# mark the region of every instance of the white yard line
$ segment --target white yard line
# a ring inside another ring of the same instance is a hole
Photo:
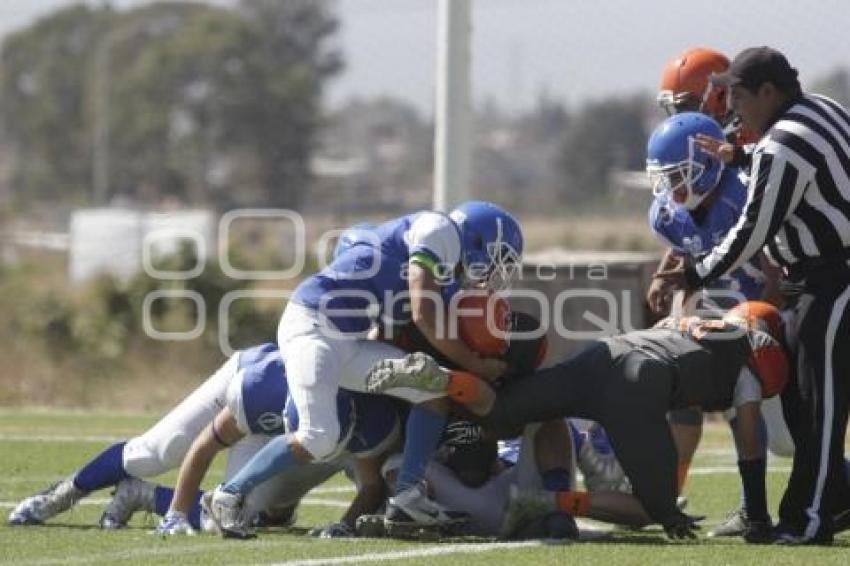
[[[205,544],[186,544],[182,541],[190,541],[194,537],[176,537],[164,539],[151,533],[151,545],[146,548],[135,549],[124,551],[98,553],[75,557],[69,556],[20,562],[21,565],[36,566],[46,566],[72,564],[87,564],[96,563],[119,564],[123,561],[129,560],[152,559],[157,558],[168,561],[165,563],[178,563],[178,557],[221,550],[234,549],[234,541],[209,542]],[[271,538],[259,540],[237,542],[237,545],[254,548],[265,548],[290,547],[310,544],[310,541],[294,541],[287,536],[283,541]],[[163,546],[156,546],[159,542]]]
[[[532,541],[510,542],[445,544],[410,550],[385,552],[310,559],[300,559],[275,563],[270,566],[313,566],[401,560],[435,556],[479,553],[541,546],[545,541],[531,540]]]
[[[301,500],[302,505],[322,507],[347,508],[351,504],[347,501],[334,499],[316,498],[307,497]],[[88,505],[90,506],[105,505],[111,500],[107,498],[85,498],[77,503],[77,505]],[[16,507],[19,501],[0,501],[0,508],[10,509]]]
[[[54,435],[28,434],[10,434],[0,433],[0,441],[15,442],[92,442],[114,443],[127,440],[130,436],[86,435],[64,435],[58,434]]]
[[[294,566],[305,566],[387,561],[433,556],[477,553],[526,548],[544,545],[546,541],[523,541],[521,542],[441,544],[403,551],[393,551],[339,556],[323,558],[299,559],[284,562],[263,564]],[[35,566],[46,566],[85,563],[120,563],[127,560],[150,559],[177,559],[182,556],[235,548],[233,541],[192,545],[186,544],[175,545],[176,540],[163,541],[161,547],[153,546],[147,548],[116,552],[92,554],[76,557],[53,558],[21,562],[22,565]],[[263,539],[258,541],[252,541],[239,545],[258,549],[310,545],[321,545],[313,541],[306,541],[300,544],[290,539],[284,540]],[[157,537],[151,541],[161,540]]]
[[[697,466],[689,468],[688,474],[699,475],[732,474],[738,474],[739,472],[737,466]],[[791,471],[791,466],[770,466],[766,471],[770,473],[786,473]]]

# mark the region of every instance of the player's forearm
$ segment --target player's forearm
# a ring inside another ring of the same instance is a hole
[[[181,513],[188,514],[200,485],[220,447],[215,441],[207,428],[192,445],[181,466],[170,509]]]
[[[412,318],[417,327],[431,344],[444,355],[456,363],[462,368],[477,374],[479,356],[474,352],[459,338],[449,338],[446,324],[438,325],[438,316],[436,310],[438,306],[429,301],[414,302]]]
[[[379,484],[372,484],[361,486],[341,520],[345,524],[354,529],[357,518],[362,515],[375,513],[379,509],[385,498],[385,489],[383,483]]]
[[[631,494],[609,491],[590,492],[590,506],[587,517],[595,520],[634,527],[641,527],[651,523],[652,521],[638,500]]]
[[[672,248],[668,248],[661,259],[658,266],[657,271],[663,271],[674,268],[678,266],[680,262],[680,258],[674,254]]]

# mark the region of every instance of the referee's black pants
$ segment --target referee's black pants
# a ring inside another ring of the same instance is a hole
[[[829,543],[833,536],[833,513],[848,503],[848,488],[844,459],[844,444],[850,399],[850,288],[845,278],[833,276],[833,283],[822,281],[814,288],[807,288],[795,308],[794,325],[797,337],[796,381],[791,383],[783,395],[783,408],[795,442],[795,451],[792,470],[779,510],[781,528],[803,541]]]
[[[632,485],[634,494],[652,519],[664,525],[676,520],[680,513],[676,507],[676,476],[677,454],[666,415],[670,408],[675,376],[673,368],[638,351],[605,340],[596,342],[578,355],[562,363],[511,382],[500,391],[492,411],[481,420],[484,425],[494,430],[516,430],[527,423],[542,422],[565,417],[578,417],[596,421],[605,428],[615,453]]]

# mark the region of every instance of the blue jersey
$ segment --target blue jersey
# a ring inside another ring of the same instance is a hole
[[[500,440],[498,444],[498,456],[500,460],[509,465],[516,465],[519,460],[522,438],[518,437],[510,440]],[[572,439],[574,455],[578,455],[585,437],[582,432],[571,419],[567,418],[566,421]]]
[[[649,221],[652,229],[659,239],[671,248],[676,255],[686,255],[698,260],[708,254],[712,248],[721,243],[729,230],[738,222],[747,199],[746,185],[741,180],[737,169],[727,167],[721,176],[718,185],[714,190],[718,193],[707,209],[700,211],[696,219],[693,212],[671,203],[666,196],[655,197],[649,209]],[[752,300],[761,298],[764,284],[764,277],[756,257],[727,276],[720,279],[711,289],[727,289],[741,293],[748,299]]]
[[[361,393],[340,389],[337,395],[337,414],[340,427],[340,442],[344,442],[344,446],[338,446],[357,456],[364,457],[374,455],[386,449],[400,433],[400,423],[396,406],[392,399],[386,396]],[[299,416],[291,397],[287,402],[284,416],[289,431],[298,430]]]
[[[454,281],[453,270],[460,260],[461,242],[459,227],[447,216],[436,212],[420,212],[392,220],[371,228],[355,232],[355,237],[325,269],[303,281],[297,288],[292,299],[296,303],[321,311],[341,332],[360,333],[367,331],[378,317],[387,325],[401,325],[410,321],[407,273],[411,256],[420,255],[438,268],[448,289]]]
[[[240,351],[237,363],[240,379],[233,384],[234,394],[228,396],[231,409],[243,431],[258,434],[277,435],[298,429],[298,413],[289,395],[283,360],[277,345],[272,342]],[[341,430],[340,439],[347,439],[346,449],[355,454],[367,455],[384,446],[399,432],[400,426],[395,404],[389,397],[364,394],[340,389],[337,395],[337,415]]]
[[[288,389],[283,361],[277,344],[267,343],[239,352],[238,367],[241,375],[240,394],[236,402],[236,419],[252,433],[259,434],[276,435],[285,433],[283,412],[288,394]]]

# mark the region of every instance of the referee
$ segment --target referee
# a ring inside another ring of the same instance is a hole
[[[696,289],[737,268],[765,247],[770,257],[782,267],[785,277],[805,289],[794,310],[792,325],[798,340],[797,382],[801,401],[785,413],[793,427],[796,444],[792,473],[780,507],[780,525],[776,528],[781,541],[792,544],[831,544],[833,537],[833,510],[844,500],[846,481],[843,458],[850,392],[850,211],[850,113],[833,100],[814,94],[803,94],[794,69],[781,52],[768,47],[748,48],[736,56],[727,72],[713,76],[713,83],[728,86],[730,106],[746,126],[761,136],[753,153],[748,201],[736,226],[704,259],[678,269],[658,273],[654,276],[686,289]]]

